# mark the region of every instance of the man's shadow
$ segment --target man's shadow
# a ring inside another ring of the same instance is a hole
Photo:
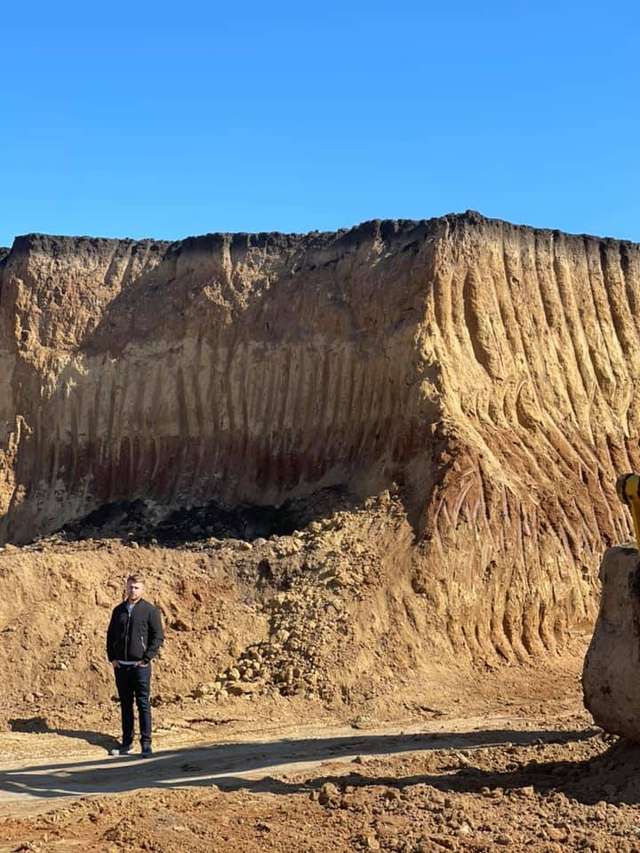
[[[117,746],[118,742],[116,738],[110,735],[99,732],[51,727],[44,717],[38,716],[29,718],[13,718],[8,721],[11,732],[34,733],[48,733],[83,740],[89,744],[102,747],[108,750]]]

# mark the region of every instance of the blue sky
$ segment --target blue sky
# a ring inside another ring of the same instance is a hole
[[[176,239],[208,231],[331,230],[374,218],[422,218],[470,208],[511,221],[640,240],[640,65],[638,55],[640,12],[633,3],[547,2],[362,2],[205,4],[184,2],[78,4],[61,2],[4,5],[0,54],[0,245],[10,245],[15,235],[32,231]]]

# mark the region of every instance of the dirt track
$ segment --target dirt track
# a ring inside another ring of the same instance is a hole
[[[103,851],[276,851],[381,850],[406,851],[530,849],[538,851],[589,850],[633,851],[639,849],[640,751],[604,736],[577,713],[555,719],[451,719],[427,725],[408,724],[403,730],[299,727],[281,731],[272,739],[230,741],[172,748],[167,740],[152,760],[107,757],[94,746],[62,760],[26,760],[11,763],[0,776],[0,851],[64,851],[77,849]]]
[[[350,724],[283,724],[255,717],[256,707],[243,719],[209,709],[209,728],[160,727],[153,759],[107,757],[106,752],[113,740],[108,733],[81,729],[15,730],[0,737],[4,768],[0,776],[0,851],[151,851],[169,853],[188,851],[319,851],[384,850],[412,853],[442,850],[606,850],[634,850],[640,788],[634,788],[640,756],[595,730],[582,706],[577,680],[578,658],[573,656],[557,661],[554,669],[506,670],[480,678],[467,704],[478,708],[474,716],[460,716],[461,696],[442,693],[440,717],[424,708],[420,718],[378,724],[353,717]],[[501,682],[510,699],[504,700],[498,688]]]
[[[297,727],[272,739],[255,739],[159,749],[152,759],[146,760],[135,754],[125,757],[106,757],[103,751],[91,750],[91,758],[84,752],[53,763],[50,759],[21,761],[6,766],[0,776],[0,812],[9,813],[28,805],[29,811],[36,805],[28,801],[63,796],[79,797],[98,794],[129,792],[143,788],[159,787],[163,788],[215,784],[224,789],[247,787],[242,780],[261,780],[270,775],[312,770],[327,761],[351,761],[357,756],[368,758],[436,750],[471,749],[509,744],[525,745],[555,739],[555,732],[533,728],[521,729],[512,718],[477,719],[449,720],[440,724],[420,725],[409,723],[404,728],[382,728],[359,732],[352,727],[325,729],[312,726]]]

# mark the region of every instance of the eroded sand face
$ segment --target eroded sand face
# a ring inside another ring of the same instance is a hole
[[[428,609],[431,629],[454,654],[465,660],[516,661],[555,648],[571,631],[590,627],[595,614],[596,573],[603,547],[628,535],[628,522],[614,492],[615,475],[638,465],[637,317],[640,253],[636,244],[524,228],[468,214],[427,221],[375,222],[332,235],[210,235],[173,244],[32,236],[19,239],[2,262],[0,365],[3,377],[4,536],[22,543],[113,501],[144,499],[161,508],[203,503],[276,505],[295,497],[313,498],[322,488],[340,486],[361,501],[390,488],[398,493],[415,543],[403,552],[398,575],[412,585],[418,612]]]

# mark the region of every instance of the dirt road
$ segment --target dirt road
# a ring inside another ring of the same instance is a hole
[[[259,740],[240,735],[215,742],[187,744],[160,738],[153,759],[109,757],[95,745],[62,758],[12,760],[0,774],[0,851],[153,851],[157,853],[220,851],[318,851],[387,850],[408,853],[447,850],[619,851],[640,851],[640,748],[611,739],[589,725],[587,716],[570,715],[555,718],[476,717],[372,728],[309,726],[283,729]]]
[[[298,727],[273,739],[251,740],[170,747],[167,743],[150,759],[143,759],[135,753],[125,757],[105,756],[104,750],[93,748],[89,757],[86,750],[53,763],[50,759],[14,761],[0,773],[0,814],[6,814],[27,807],[30,812],[51,807],[51,800],[60,797],[81,797],[100,794],[129,792],[144,788],[170,788],[215,784],[224,789],[252,787],[244,782],[260,780],[275,774],[309,771],[328,761],[352,761],[354,757],[368,758],[396,756],[403,753],[418,754],[425,751],[458,749],[467,750],[558,739],[558,733],[547,730],[513,728],[513,721],[506,717],[486,720],[463,719],[425,725],[412,723],[400,728],[378,728],[360,732],[351,726],[321,730],[316,727]]]

